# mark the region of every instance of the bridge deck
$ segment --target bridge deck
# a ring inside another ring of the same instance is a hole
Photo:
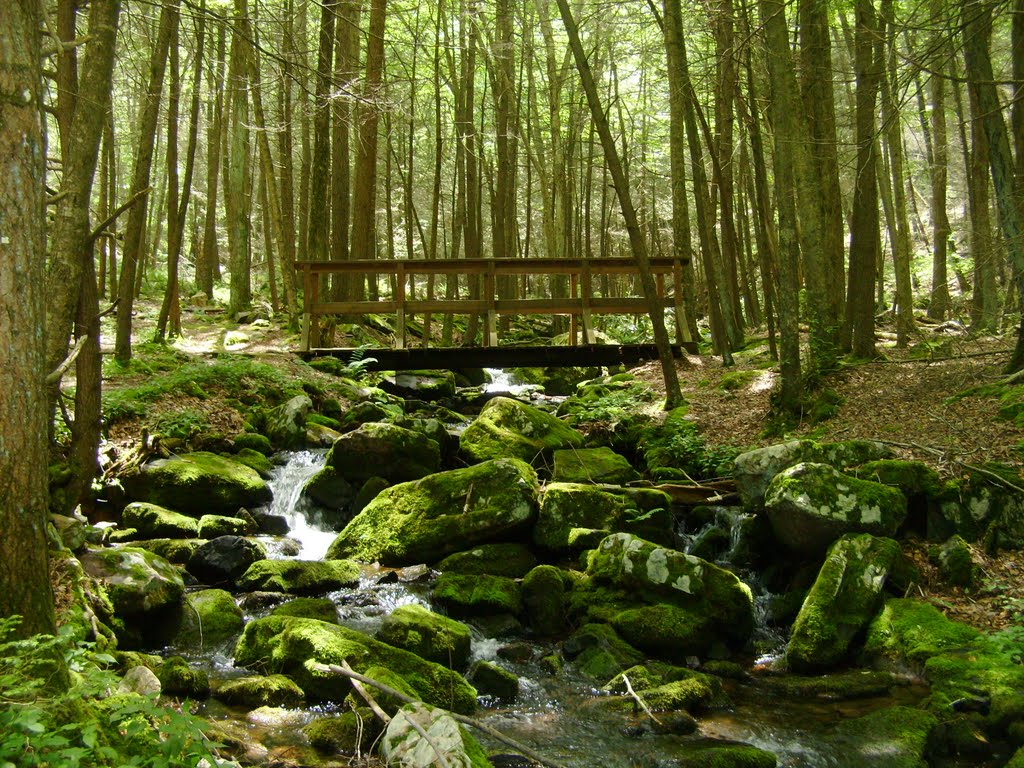
[[[363,364],[367,370],[408,370],[431,369],[598,366],[637,365],[657,358],[657,350],[653,344],[630,345],[523,346],[487,347],[444,347],[392,349],[314,348],[302,353],[303,357],[332,356],[347,362],[373,360]],[[696,354],[696,345],[690,342],[683,345],[673,345],[673,354],[678,357],[683,349]]]

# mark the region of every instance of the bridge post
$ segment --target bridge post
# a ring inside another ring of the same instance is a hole
[[[577,346],[578,322],[577,314],[574,311],[570,316],[569,344],[572,346]],[[578,298],[579,290],[579,276],[574,271],[570,276],[570,297],[573,301]]]
[[[690,335],[690,331],[683,303],[682,272],[682,267],[679,259],[674,259],[673,264],[674,303],[676,324],[676,330],[677,342],[682,345],[693,341]]]
[[[397,271],[396,278],[395,296],[396,302],[396,328],[395,343],[397,349],[404,349],[406,338],[405,282],[405,266],[404,262],[398,261],[396,267]]]
[[[498,347],[496,300],[496,265],[494,259],[488,259],[487,264],[487,270],[485,276],[485,290],[487,306],[484,330],[484,346]]]
[[[581,316],[583,335],[583,343],[589,345],[596,344],[596,335],[594,330],[592,321],[590,300],[592,295],[592,279],[590,263],[587,259],[584,259],[582,268],[581,287]]]
[[[300,348],[302,352],[308,352],[310,348],[310,334],[312,299],[310,281],[311,269],[305,264],[302,269],[303,299],[303,304],[301,324],[301,333]]]

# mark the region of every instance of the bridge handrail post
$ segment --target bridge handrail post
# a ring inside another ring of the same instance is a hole
[[[311,344],[312,308],[313,292],[311,282],[312,272],[307,262],[302,268],[303,284],[303,309],[301,325],[301,336],[300,347],[302,352],[309,352]]]
[[[485,291],[487,306],[484,330],[484,346],[494,347],[498,346],[497,329],[496,290],[496,263],[494,259],[488,259],[485,275]]]
[[[396,314],[395,345],[397,349],[405,349],[406,336],[405,279],[406,275],[404,262],[399,261],[396,265],[395,298],[396,304]]]

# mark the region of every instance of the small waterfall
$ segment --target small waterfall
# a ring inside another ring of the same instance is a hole
[[[295,557],[306,560],[321,560],[336,535],[334,531],[321,529],[311,524],[306,513],[308,504],[301,494],[306,481],[324,466],[327,452],[306,450],[288,454],[287,463],[273,468],[269,482],[274,497],[267,512],[286,518],[290,528],[289,536],[300,543],[301,549]]]

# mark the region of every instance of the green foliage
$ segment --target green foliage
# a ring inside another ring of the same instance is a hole
[[[55,766],[70,768],[101,766],[160,768],[194,768],[204,759],[211,766],[219,765],[211,750],[218,746],[206,740],[200,720],[189,714],[186,706],[180,710],[156,705],[156,699],[139,695],[110,694],[117,689],[119,678],[104,667],[116,663],[112,657],[93,652],[87,644],[72,644],[66,635],[39,635],[26,639],[15,639],[18,616],[0,620],[0,768]],[[57,668],[70,672],[70,686],[54,685]]]
[[[103,399],[103,410],[107,424],[145,415],[150,410],[149,405],[166,396],[188,395],[206,400],[207,391],[217,391],[246,405],[273,405],[303,392],[301,382],[290,379],[275,367],[246,359],[229,358],[211,363],[195,362],[179,367],[172,372],[135,386],[109,392]]]
[[[643,431],[640,443],[649,473],[657,480],[699,480],[732,475],[733,460],[740,450],[731,446],[709,446],[699,432],[696,424],[686,419],[686,408],[677,408],[668,415],[663,424],[650,426]]]
[[[122,377],[143,375],[148,376],[172,372],[189,363],[191,359],[189,355],[167,344],[155,342],[134,344],[132,359],[126,364],[119,363],[113,356],[105,356],[103,360],[103,378],[108,381]]]
[[[366,344],[354,349],[348,364],[337,358],[328,356],[316,358],[309,362],[310,367],[322,372],[344,378],[358,381],[363,379],[368,372],[368,366],[378,362],[376,358],[370,357],[366,354],[373,346]]]
[[[165,437],[179,438],[183,440],[188,440],[197,435],[210,432],[211,426],[203,413],[187,409],[179,412],[172,412],[160,414],[153,423],[153,427],[156,432]]]
[[[570,424],[575,425],[588,422],[619,422],[645,405],[654,402],[655,395],[652,389],[629,374],[618,374],[614,376],[598,378],[578,385],[576,394],[563,402],[556,413],[560,416],[567,416]]]

